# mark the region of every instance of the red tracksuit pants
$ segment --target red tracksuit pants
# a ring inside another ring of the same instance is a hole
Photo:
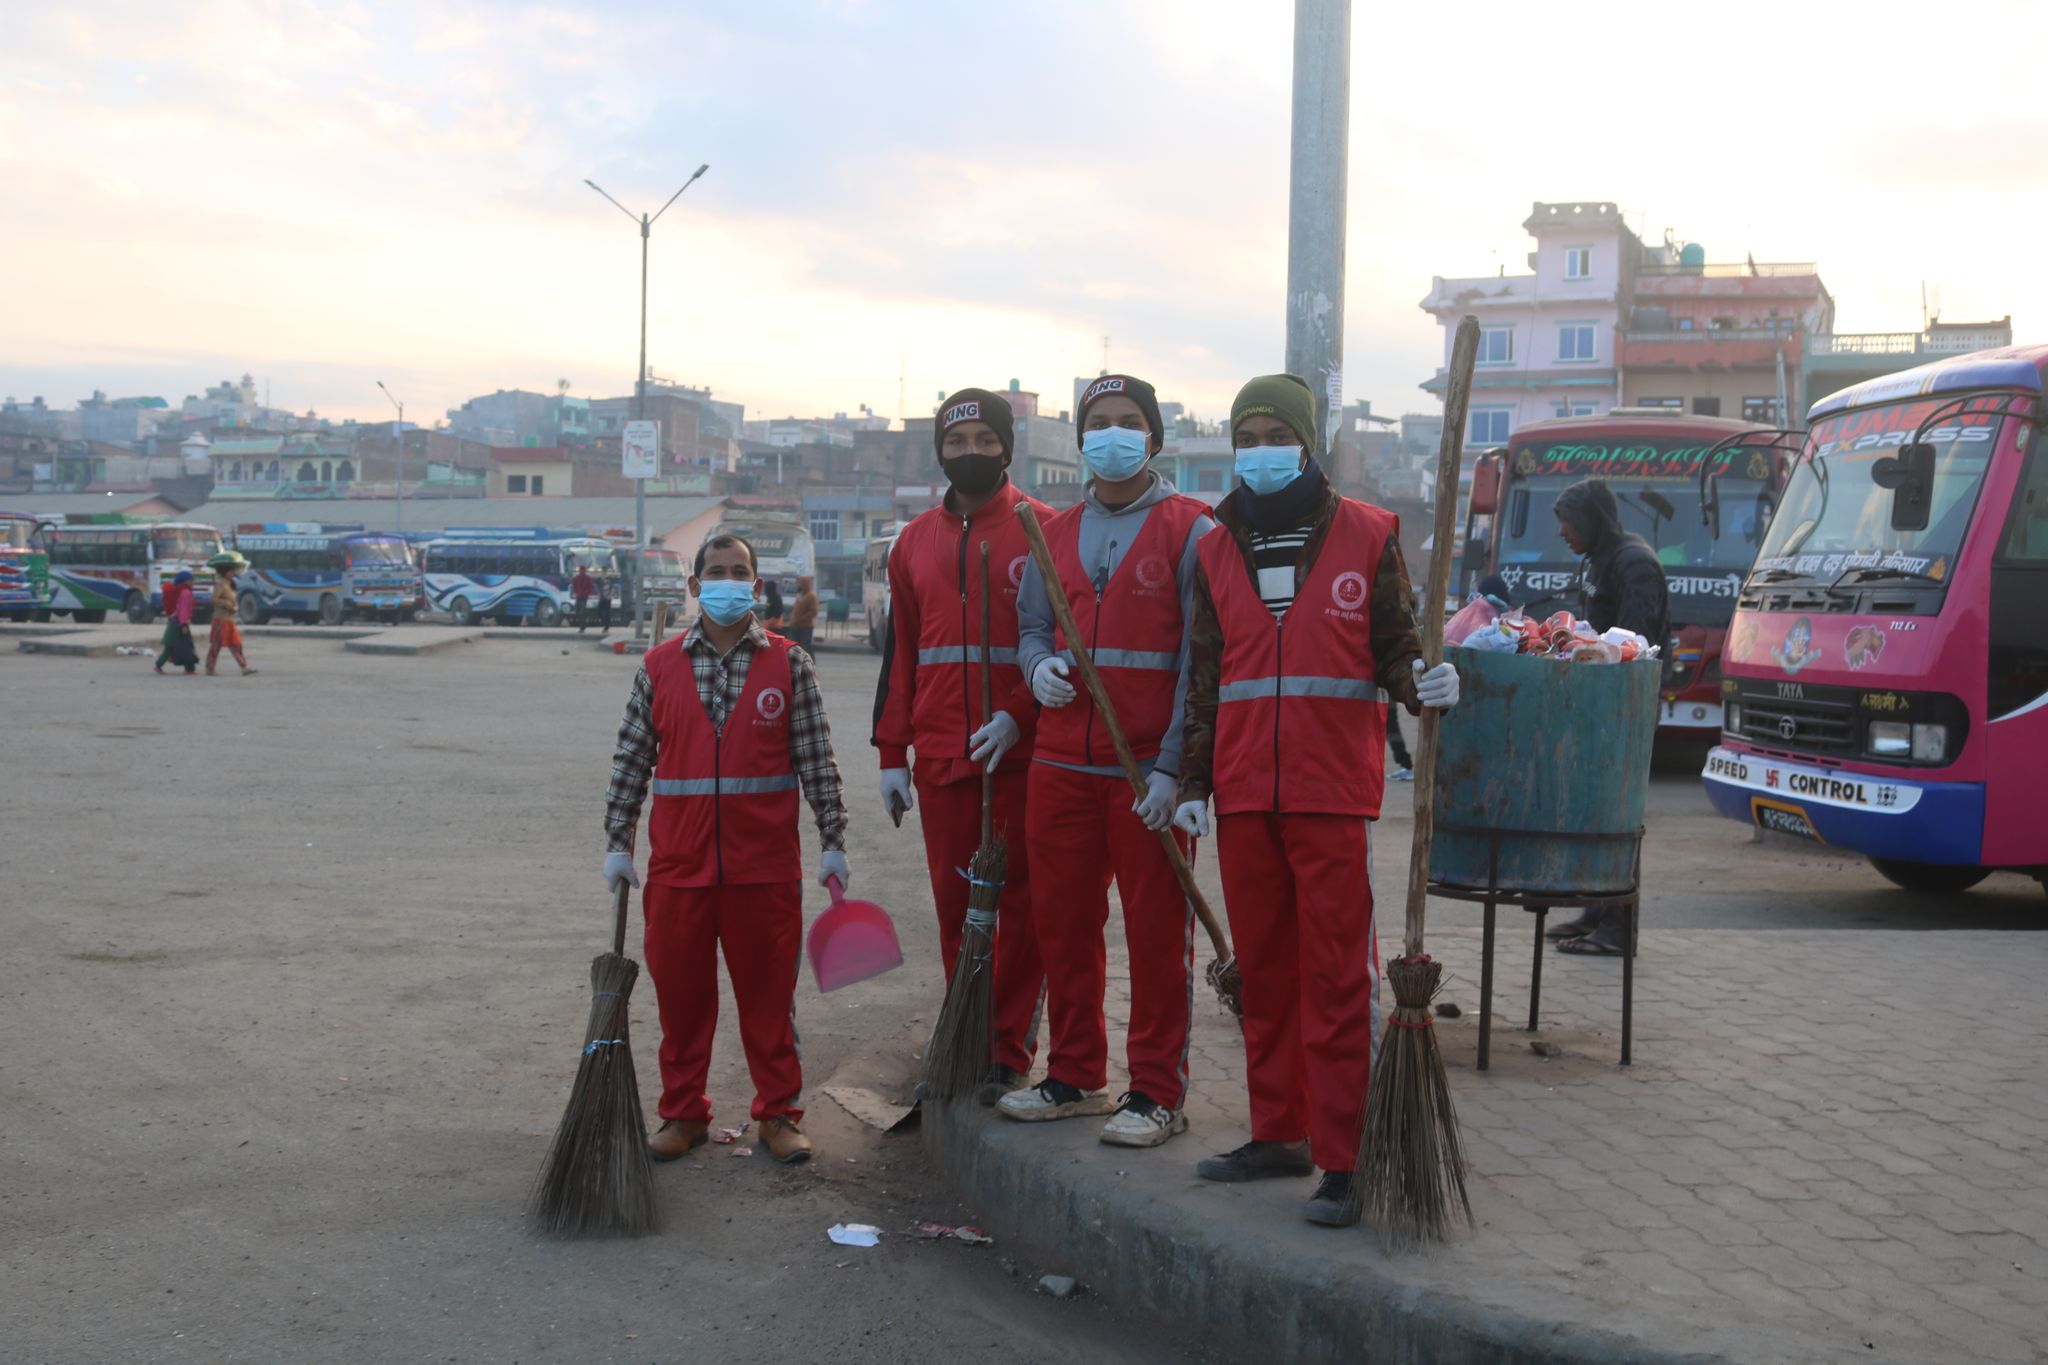
[[[1022,771],[999,770],[993,785],[993,825],[1007,839],[1007,863],[996,928],[994,996],[995,1062],[1023,1075],[1030,1071],[1037,1048],[1037,1013],[1045,979],[1037,940],[1032,929],[1033,900],[1025,831],[1026,777]],[[981,784],[977,778],[943,785],[917,781],[917,794],[945,970],[949,982],[957,960],[971,888],[963,873],[980,843]]]
[[[1308,1138],[1314,1163],[1325,1171],[1352,1171],[1355,1163],[1378,1028],[1379,970],[1374,926],[1367,822],[1359,816],[1224,814],[1217,819],[1218,858],[1234,946],[1241,967],[1252,1137],[1260,1141],[1295,1142]]]
[[[1105,1087],[1108,1044],[1105,1018],[1107,891],[1113,876],[1122,905],[1131,976],[1131,1012],[1126,1040],[1130,1088],[1175,1111],[1185,1104],[1191,1003],[1194,913],[1182,893],[1158,837],[1132,810],[1132,790],[1124,778],[1081,773],[1044,763],[1031,764],[1028,836],[1039,869],[1039,891],[1034,916],[1041,954],[1048,967],[1049,1076],[1088,1092]]]
[[[777,1116],[797,1123],[801,1118],[802,1073],[793,1009],[802,945],[801,881],[783,883],[729,884],[684,888],[648,883],[641,897],[645,919],[644,955],[655,989],[662,1039],[658,1055],[662,1086],[658,1112],[662,1119],[709,1121],[712,1115],[706,1086],[719,1007],[717,956],[722,947],[736,1002],[741,1041],[756,1092],[750,1113],[755,1121]]]

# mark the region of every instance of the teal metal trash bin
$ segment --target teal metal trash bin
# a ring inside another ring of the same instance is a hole
[[[1460,647],[1445,651],[1460,673],[1461,699],[1439,727],[1435,774],[1435,831],[1431,851],[1431,880],[1455,886],[1522,892],[1609,894],[1633,889],[1659,702],[1660,665],[1648,660],[1612,665],[1570,664],[1542,657],[1488,653]],[[1499,867],[1490,866],[1497,836]]]

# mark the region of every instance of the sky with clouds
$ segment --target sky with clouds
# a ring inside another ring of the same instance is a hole
[[[1212,417],[1246,376],[1279,367],[1283,349],[1292,4],[1285,0],[1019,0],[978,4],[869,0],[548,4],[284,0],[76,0],[0,10],[0,392],[67,405],[93,389],[180,397],[251,370],[277,405],[332,416],[389,416],[373,381],[384,379],[420,421],[499,386],[615,394],[630,390],[637,342],[637,228],[582,184],[589,176],[634,209],[656,209],[700,162],[712,168],[654,228],[649,347],[655,373],[746,403],[751,417],[872,409],[926,413],[938,390],[1017,379],[1066,407],[1071,380],[1109,362]],[[2048,284],[2035,256],[2048,215],[2048,120],[2037,90],[2048,2],[1999,0],[1833,5],[1742,0],[1665,7],[1592,0],[1556,7],[1472,0],[1461,6],[1354,7],[1345,394],[1389,413],[1437,408],[1418,388],[1441,354],[1436,323],[1416,308],[1432,277],[1521,269],[1532,201],[1614,199],[1642,232],[1703,242],[1711,259],[1818,260],[1844,331],[1917,328],[1923,280],[1952,320],[2012,315],[2020,339],[2041,338]]]

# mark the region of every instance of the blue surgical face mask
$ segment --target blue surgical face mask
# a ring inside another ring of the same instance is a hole
[[[1095,477],[1114,482],[1129,479],[1143,469],[1150,455],[1150,436],[1147,432],[1121,427],[1111,427],[1087,431],[1082,438],[1082,452]]]
[[[1301,474],[1303,447],[1294,446],[1256,446],[1240,448],[1235,453],[1235,472],[1253,495],[1264,495],[1278,492],[1293,482]]]
[[[753,609],[754,599],[752,581],[727,580],[699,580],[698,593],[702,610],[713,621],[722,626],[735,624]]]

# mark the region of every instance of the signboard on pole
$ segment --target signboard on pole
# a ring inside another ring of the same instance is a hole
[[[623,476],[632,479],[647,479],[659,476],[660,423],[654,420],[628,421],[623,427],[621,443]]]

